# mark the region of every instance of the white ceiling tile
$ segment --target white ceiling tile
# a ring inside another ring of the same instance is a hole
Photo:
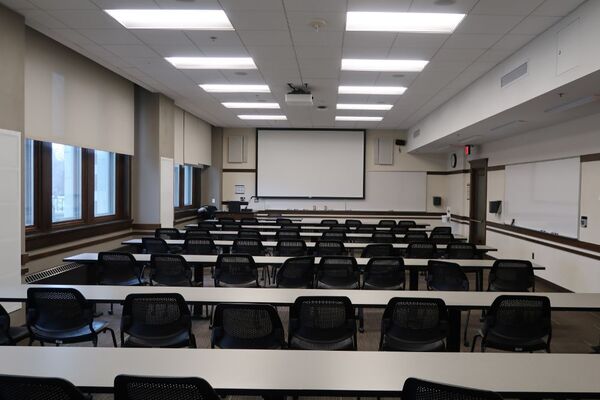
[[[222,9],[222,8],[217,0],[196,0],[192,1],[170,0],[154,0],[159,6],[160,8],[177,9],[205,9],[209,10]]]
[[[204,56],[205,54],[199,50],[197,46],[190,42],[186,43],[168,44],[159,44],[149,45],[150,48],[163,57],[180,57],[184,56],[189,57],[195,57]]]
[[[371,0],[367,1],[361,0],[349,0],[348,5],[348,11],[357,11],[380,12],[405,12],[409,10],[410,5],[413,0]]]
[[[496,64],[500,63],[502,61],[514,53],[514,50],[498,49],[489,49],[477,60],[480,62],[488,62]]]
[[[443,62],[448,61],[455,61],[472,62],[482,55],[486,50],[481,48],[477,48],[473,49],[472,48],[462,49],[463,48],[452,49],[444,47],[437,52],[430,62],[433,64],[437,63],[439,61]]]
[[[341,71],[340,76],[340,85],[349,86],[371,85],[375,83],[380,73],[375,72],[361,71]]]
[[[247,46],[291,46],[292,44],[289,32],[288,30],[272,31],[264,30],[252,30],[250,31],[237,31],[237,32],[243,43]]]
[[[340,47],[318,46],[295,46],[295,50],[297,55],[299,59],[313,59],[330,58],[334,58],[341,59],[342,52]]]
[[[450,39],[450,35],[444,34],[428,34],[406,33],[399,33],[395,41],[393,46],[397,48],[407,47],[420,48],[438,48],[442,46],[446,40]]]
[[[319,28],[319,31],[345,31],[346,14],[342,12],[335,13],[315,11],[311,12],[303,11],[289,11],[286,13],[288,21],[291,30],[296,31],[312,31],[316,29],[311,24],[314,20],[325,21],[325,24]]]
[[[541,16],[555,16],[562,17],[567,15],[575,9],[586,0],[547,0],[536,9],[533,14]]]
[[[514,16],[506,15],[508,16],[486,15],[468,15],[460,24],[455,31],[455,33],[474,34],[504,34],[508,32],[523,20],[523,16]]]
[[[342,51],[343,58],[370,58],[374,59],[379,58],[387,58],[391,51],[399,49],[392,49],[392,50],[388,47],[350,47],[345,44]]]
[[[63,29],[68,28],[68,26],[53,16],[44,11],[40,10],[21,10],[20,13],[25,16],[26,23],[29,25],[32,23],[35,23],[49,29]]]
[[[141,41],[125,29],[80,29],[79,32],[86,37],[98,44],[105,45],[110,45],[115,44],[119,45],[124,44],[142,44]]]
[[[287,11],[328,11],[345,12],[346,10],[347,0],[284,0],[284,4]]]
[[[197,45],[201,50],[205,47],[216,46],[243,46],[236,32],[230,31],[225,32],[205,31],[186,31],[185,35]]]
[[[394,59],[415,59],[430,60],[436,53],[440,49],[434,48],[422,48],[400,47],[391,47],[389,54],[389,58]]]
[[[92,0],[99,8],[104,10],[109,9],[151,9],[158,8],[158,5],[152,0]]]
[[[212,57],[248,57],[249,55],[244,46],[213,46],[211,47],[203,47],[202,52],[205,56]]]
[[[182,70],[180,71],[190,79],[199,84],[204,83],[216,84],[223,83],[228,83],[227,79],[218,71],[210,70]]]
[[[492,49],[507,50],[511,50],[516,51],[522,47],[530,41],[535,38],[535,35],[523,35],[509,34],[505,36],[492,47]]]
[[[17,11],[29,9],[36,9],[36,6],[28,0],[2,0],[1,3],[5,6],[9,8]]]
[[[153,58],[159,58],[159,55],[148,47],[143,45],[108,45],[104,46],[104,48],[118,56],[125,57]]]
[[[439,0],[413,0],[409,9],[410,12],[426,12],[449,13],[468,13],[479,0],[456,0],[451,3],[445,4],[440,4]]]
[[[505,15],[520,15],[524,16],[529,14],[535,10],[538,6],[542,4],[544,0],[500,0],[502,1],[494,0],[480,0],[471,11],[472,14],[482,14]]]
[[[232,24],[236,30],[284,30],[288,29],[287,21],[283,11],[239,11],[237,10],[228,12],[228,16]]]
[[[313,60],[300,60],[300,71],[303,79],[316,78],[333,78],[337,79],[339,75],[340,71],[340,60],[336,59],[315,59]]]
[[[502,38],[502,35],[498,34],[453,34],[445,43],[443,47],[445,48],[460,49],[486,49],[490,47]]]
[[[397,33],[387,32],[346,32],[344,39],[344,46],[353,47],[369,47],[373,46],[378,47],[391,47],[397,37]]]
[[[257,11],[261,10],[266,11],[272,11],[276,10],[281,11],[283,10],[282,0],[242,0],[244,1],[236,0],[220,0],[220,3],[226,11],[229,10]]]
[[[341,48],[342,44],[343,36],[343,32],[333,31],[323,31],[319,32],[313,31],[293,31],[292,34],[292,40],[294,45],[317,46],[333,46]]]
[[[267,63],[276,64],[283,60],[286,62],[289,60],[295,60],[295,55],[292,47],[285,46],[247,46],[248,51],[255,61],[263,61]],[[274,63],[273,60],[278,60],[278,62]]]
[[[48,10],[97,10],[98,8],[93,2],[86,0],[28,0],[32,3],[41,8]]]
[[[58,36],[61,36],[74,43],[83,46],[98,44],[91,40],[87,37],[83,35],[79,32],[71,29],[56,29],[51,31]]]
[[[120,24],[103,11],[83,10],[50,10],[49,13],[69,27],[77,29],[110,29],[123,28]]]
[[[510,33],[515,34],[536,35],[546,30],[552,26],[561,19],[561,17],[539,16],[528,16],[525,20],[514,28]]]

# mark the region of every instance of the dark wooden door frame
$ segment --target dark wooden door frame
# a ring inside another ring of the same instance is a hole
[[[487,179],[488,159],[484,158],[470,161],[470,178],[469,219],[469,241],[475,243],[476,228],[475,224],[480,223],[484,225],[483,234],[483,243],[486,243],[486,231],[485,226],[487,222],[487,212],[483,212],[483,217],[480,221],[475,214],[477,201],[480,201],[477,194],[478,193],[478,189],[475,184],[476,179],[476,175],[479,170],[483,170],[485,177],[484,181],[485,185],[483,204],[486,211],[487,197]]]

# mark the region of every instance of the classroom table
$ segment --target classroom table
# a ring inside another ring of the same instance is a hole
[[[275,231],[279,230],[284,226],[290,226],[288,225],[262,224],[245,224],[240,226],[241,229],[245,229],[263,231]],[[293,225],[299,228],[300,231],[320,231],[318,232],[330,231],[331,226],[326,226],[320,225],[316,226],[300,225]],[[415,227],[408,227],[408,230],[412,232],[431,232],[433,229],[421,226]],[[380,232],[390,232],[390,227],[382,227],[374,226],[375,231]],[[197,229],[199,225],[197,223],[184,225],[186,229]],[[213,225],[215,227],[222,228],[223,224],[217,223]],[[349,228],[349,233],[356,230],[353,228]]]
[[[253,288],[194,287],[139,286],[77,285],[1,285],[0,290],[0,301],[9,302],[21,302],[26,300],[28,287],[69,287],[77,289],[91,302],[102,303],[116,303],[124,301],[127,295],[133,293],[149,294],[156,293],[180,293],[188,303],[204,305],[209,305],[222,303],[241,302],[270,304],[276,306],[290,306],[299,296],[347,296],[356,307],[377,308],[385,307],[391,298],[397,297],[414,298],[440,298],[445,302],[449,310],[449,331],[447,342],[447,351],[460,351],[461,310],[487,309],[497,296],[505,294],[523,295],[523,293],[479,292],[470,291],[458,292],[428,291],[348,290],[324,289]],[[600,293],[528,293],[534,296],[547,296],[550,300],[552,309],[558,311],[580,311],[587,312],[600,310]]]
[[[506,397],[521,398],[525,397],[596,398],[600,393],[600,381],[597,374],[600,369],[600,357],[592,354],[444,353],[415,353],[330,351],[188,349],[93,348],[79,347],[33,347],[18,346],[0,348],[0,358],[12,361],[0,363],[0,374],[49,377],[60,377],[89,392],[112,392],[114,377],[121,374],[150,376],[203,377],[220,395],[365,396],[398,397],[407,378],[412,377],[444,383],[490,390],[501,393]]]
[[[343,226],[347,220],[357,220],[361,221],[362,225],[369,226],[376,226],[382,220],[392,220],[398,223],[398,221],[414,221],[418,227],[426,227],[431,224],[425,223],[418,223],[417,220],[409,218],[392,218],[386,217],[364,218],[359,217],[353,218],[350,216],[343,218],[333,217],[329,218],[325,217],[312,217],[294,218],[284,216],[276,218],[291,219],[293,225],[318,226],[324,226],[320,224],[322,220],[337,220],[339,223],[332,226]],[[281,225],[281,223],[277,223],[276,219],[266,220],[260,217],[257,217],[259,224],[264,224]],[[204,220],[213,223],[221,223],[219,219]],[[439,217],[426,218],[432,220],[439,220]],[[241,223],[241,219],[236,219],[233,223]],[[331,225],[325,225],[328,227]]]
[[[464,260],[442,259],[441,261],[453,262],[468,270],[477,272],[477,286],[476,290],[482,290],[482,281],[483,271],[491,269],[496,260],[488,260],[474,259]],[[427,269],[429,259],[424,259],[404,258],[405,267],[409,272],[409,289],[414,290],[418,290],[418,282],[419,272]],[[182,254],[185,260],[193,266],[215,265],[218,255],[192,255]],[[64,258],[64,262],[74,262],[84,264],[95,264],[98,260],[98,253],[82,253]],[[269,265],[281,265],[286,260],[293,257],[273,256],[254,256],[253,258],[256,264],[260,266]],[[150,262],[151,254],[132,254],[139,264],[146,264]],[[367,265],[369,258],[356,258],[358,265],[362,267]],[[544,270],[545,268],[537,264],[533,265],[534,270]],[[315,257],[315,263],[320,263],[320,257]],[[434,259],[439,261],[441,259]]]

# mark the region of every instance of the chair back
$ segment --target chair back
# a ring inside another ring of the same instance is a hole
[[[356,233],[371,234],[375,232],[376,230],[375,226],[369,225],[361,225],[356,227]]]
[[[348,227],[356,228],[362,225],[362,221],[357,219],[349,219],[345,220],[345,225]]]
[[[258,225],[259,223],[258,219],[256,218],[242,218],[241,221],[241,225]]]
[[[283,229],[279,229],[276,234],[276,238],[279,240],[284,239],[300,239],[300,232],[297,230]]]
[[[141,285],[140,272],[137,266],[136,261],[132,254],[121,252],[100,252],[98,255],[98,260],[97,271],[98,275],[97,280],[98,284],[105,285]]]
[[[346,233],[350,232],[350,227],[344,224],[339,224],[337,225],[332,225],[329,229],[330,232],[342,232]]]
[[[484,332],[488,333],[491,332],[504,338],[509,338],[516,342],[531,342],[537,339],[542,339],[549,338],[552,332],[551,319],[551,307],[549,298],[544,296],[537,296],[525,295],[521,296],[505,295],[501,295],[495,299],[486,315],[484,326]]]
[[[184,236],[184,239],[199,238],[211,238],[210,229],[193,228],[191,229],[187,229]]]
[[[184,243],[184,248],[183,250],[184,254],[189,254],[204,255],[202,254],[211,255],[218,254],[218,249],[211,237],[199,237],[197,238],[187,238]]]
[[[409,258],[426,259],[437,258],[437,248],[435,243],[429,242],[410,242],[406,250],[406,257]]]
[[[151,285],[176,286],[192,286],[192,272],[186,261],[181,255],[167,254],[152,254],[150,264],[150,281]]]
[[[198,223],[198,229],[209,231],[213,231],[218,230],[217,228],[217,224],[216,222],[202,221]]]
[[[10,329],[11,323],[10,316],[4,307],[0,303],[0,346],[6,345],[10,345],[14,344],[10,334]]]
[[[320,223],[322,225],[330,226],[333,225],[337,225],[339,224],[338,220],[334,219],[322,219]]]
[[[217,258],[214,274],[215,286],[236,286],[245,287],[249,286],[258,287],[258,271],[252,255],[248,254],[220,254]]]
[[[454,238],[453,234],[441,233],[434,233],[432,232],[430,236],[430,240],[434,243],[439,244],[448,244],[454,242]]]
[[[265,253],[265,249],[260,239],[252,238],[238,238],[234,240],[231,250],[232,253],[236,253],[249,254],[253,256],[263,256]]]
[[[340,255],[345,255],[346,251],[343,242],[339,241],[329,240],[320,240],[315,243],[315,254],[319,256]]]
[[[283,326],[276,310],[273,306],[264,304],[234,303],[218,304],[214,310],[212,322],[212,329],[211,346],[226,349],[279,349],[285,346]]]
[[[408,378],[404,384],[402,392],[402,399],[405,400],[503,400],[500,395],[490,391],[480,390],[431,382],[413,378]]]
[[[234,218],[230,217],[219,217],[218,219],[219,223],[223,224],[226,223],[234,223],[237,221]]]
[[[316,270],[316,281],[317,287],[324,288],[329,288],[350,289],[359,288],[360,272],[355,258],[347,256],[322,256]]]
[[[49,378],[5,375],[0,375],[0,400],[86,400],[87,398],[71,382],[58,378]]]
[[[395,220],[381,220],[378,222],[378,226],[380,227],[387,228],[391,228],[396,226],[397,224]]]
[[[238,223],[234,222],[226,222],[228,221],[221,223],[221,230],[224,231],[235,231],[239,230],[240,226]]]
[[[434,227],[431,232],[432,235],[437,234],[452,234],[452,228],[449,226],[437,226],[439,227]]]
[[[391,349],[408,351],[413,350],[423,350],[419,347],[424,343],[432,343],[438,346],[444,346],[443,342],[448,334],[449,317],[447,307],[442,299],[432,298],[403,298],[397,297],[391,299],[385,309],[382,320],[380,345],[380,349]]]
[[[175,337],[185,334],[191,334],[191,318],[190,311],[183,297],[177,293],[155,293],[151,294],[131,294],[127,295],[123,307],[121,322],[121,337],[123,338],[125,334],[138,338],[149,340],[157,340]]]
[[[93,313],[91,304],[86,300],[80,292],[72,288],[43,288],[31,288],[27,289],[26,311],[27,327],[34,335],[38,332],[53,332],[74,330],[91,326],[93,319]]]
[[[314,257],[309,256],[288,258],[277,271],[276,280],[276,286],[286,288],[312,288],[314,279]]]
[[[151,254],[158,253],[165,254],[170,252],[169,247],[164,239],[160,238],[153,238],[147,237],[149,238],[142,238],[142,246],[146,254]]]
[[[302,256],[306,255],[307,251],[307,247],[305,241],[300,239],[281,239],[277,241],[275,251],[276,255],[281,256],[286,256],[291,257]]]
[[[428,238],[427,233],[424,232],[410,231],[406,233],[403,239],[405,243],[424,242],[428,241]]]
[[[513,292],[527,292],[535,289],[535,277],[532,262],[525,260],[496,260],[493,265],[489,275],[489,286],[487,290]]]
[[[293,221],[291,219],[287,218],[276,218],[276,224],[279,225],[292,225],[293,223]]]
[[[370,259],[365,268],[363,279],[363,289],[372,289],[395,290],[403,289],[405,284],[405,268],[403,259],[399,257],[374,257]]]
[[[480,258],[475,244],[460,242],[454,242],[448,244],[445,251],[446,257],[450,259],[476,259]]]
[[[384,232],[376,231],[371,235],[372,242],[377,243],[393,243],[397,242],[397,239],[394,233],[390,232]]]
[[[237,236],[238,238],[251,239],[262,240],[262,237],[260,231],[252,229],[240,229],[238,232]]]
[[[220,398],[215,392],[209,383],[203,379],[194,377],[189,378],[157,377],[153,377],[122,375],[118,375],[114,381],[114,400],[220,400]]]
[[[469,281],[462,269],[458,264],[434,260],[430,260],[428,263],[427,275],[426,279],[427,281],[428,289],[442,291],[469,291]]]
[[[175,228],[157,228],[155,231],[155,238],[158,238],[166,240],[177,240],[182,238],[179,230]]]
[[[395,251],[393,245],[390,243],[379,243],[375,244],[368,244],[363,250],[361,254],[361,258],[382,257],[392,257]]]
[[[415,221],[411,220],[399,220],[397,223],[398,226],[413,227],[414,227],[417,225]]]
[[[394,234],[399,235],[397,234],[406,235],[409,231],[409,227],[400,225],[396,225],[396,226],[391,228],[390,232]]]
[[[342,231],[335,231],[331,230],[322,233],[321,239],[328,240],[334,240],[342,242],[346,242],[346,233]]]

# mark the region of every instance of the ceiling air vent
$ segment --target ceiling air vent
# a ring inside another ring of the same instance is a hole
[[[503,76],[501,78],[501,87],[504,87],[509,84],[513,82],[523,76],[527,74],[528,70],[528,64],[529,63],[525,62]]]
[[[420,129],[418,129],[414,131],[413,134],[413,138],[417,138],[420,134],[420,132],[421,134]]]

